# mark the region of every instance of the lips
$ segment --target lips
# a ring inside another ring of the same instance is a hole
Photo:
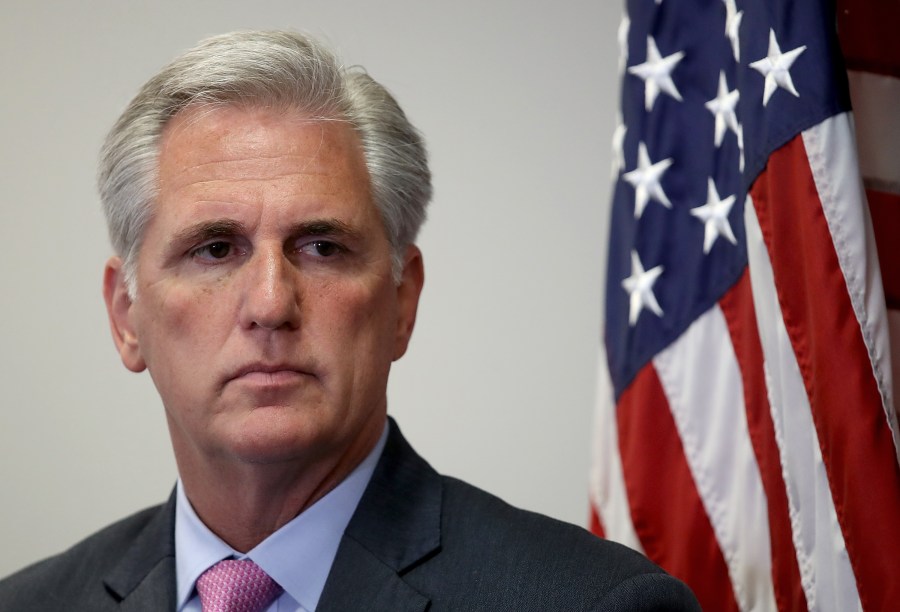
[[[262,386],[279,386],[294,383],[312,374],[303,368],[294,364],[281,364],[251,363],[236,369],[226,378],[225,384],[232,382],[240,382]]]

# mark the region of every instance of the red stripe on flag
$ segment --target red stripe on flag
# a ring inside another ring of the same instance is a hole
[[[802,587],[797,557],[793,542],[785,483],[767,394],[763,364],[763,355],[751,290],[749,270],[745,270],[739,281],[720,299],[720,306],[726,320],[742,378],[749,433],[766,494],[772,556],[772,574],[775,597],[779,610],[807,610],[808,606]]]
[[[900,598],[900,576],[894,560],[900,559],[900,469],[866,347],[848,293],[814,183],[802,138],[798,136],[773,153],[764,172],[755,181],[751,193],[773,268],[780,307],[807,392],[835,506],[863,606],[869,610],[889,610]]]
[[[668,572],[688,583],[705,610],[738,610],[726,564],[693,480],[663,388],[653,366],[643,368],[622,395],[617,408],[617,420],[624,478],[634,526],[647,556]]]
[[[888,307],[892,309],[900,309],[900,259],[897,255],[897,241],[900,236],[900,195],[876,190],[868,189],[867,194],[870,212],[872,217],[885,295]],[[895,393],[900,393],[900,389],[895,389]]]
[[[596,535],[600,537],[605,537],[604,531],[597,511],[593,504],[591,504],[590,507],[589,526],[589,530]]]
[[[900,4],[895,0],[839,0],[837,23],[841,46],[849,68],[889,75],[900,76],[900,45],[895,44],[896,30],[900,22]]]

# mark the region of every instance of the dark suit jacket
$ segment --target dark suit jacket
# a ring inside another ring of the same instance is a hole
[[[393,421],[387,443],[370,483],[344,535],[319,604],[319,611],[533,610],[700,610],[688,588],[635,552],[591,535],[583,529],[509,506],[497,498],[456,479],[440,476],[410,447]],[[0,611],[80,612],[129,611],[172,611],[175,607],[174,494],[166,504],[140,512],[99,532],[60,555],[38,563],[0,581]]]

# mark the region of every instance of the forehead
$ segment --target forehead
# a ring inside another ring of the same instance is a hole
[[[283,230],[317,219],[330,219],[386,237],[383,219],[372,197],[368,171],[358,134],[348,122],[314,119],[297,112],[281,112],[267,108],[232,106],[188,108],[176,115],[165,128],[160,143],[159,156],[158,193],[148,231],[163,232],[157,238],[177,232],[185,226],[213,219],[231,219],[250,229],[270,220]]]
[[[262,180],[299,172],[315,175],[344,172],[365,177],[368,183],[368,173],[359,137],[349,123],[343,121],[315,119],[296,111],[283,111],[251,106],[198,106],[185,109],[173,117],[164,128],[160,142],[159,156],[160,190],[175,189],[198,178],[213,180],[238,174]]]

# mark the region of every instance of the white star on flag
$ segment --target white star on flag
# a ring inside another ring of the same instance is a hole
[[[637,76],[645,81],[645,107],[648,112],[651,110],[660,90],[668,94],[677,100],[682,102],[682,98],[671,77],[671,72],[684,56],[684,51],[679,51],[663,58],[660,53],[653,38],[648,36],[647,51],[647,58],[645,62],[628,68],[628,72]]]
[[[751,63],[750,66],[762,74],[765,78],[763,105],[766,106],[777,87],[781,87],[798,98],[799,94],[794,86],[789,70],[799,55],[805,51],[806,45],[804,45],[782,54],[775,36],[774,30],[770,29],[768,56],[760,60]]]
[[[651,163],[645,143],[640,142],[638,152],[638,168],[623,174],[623,178],[635,188],[635,207],[634,214],[636,219],[641,217],[648,202],[651,197],[667,208],[672,208],[671,204],[663,190],[660,182],[663,174],[673,163],[672,159],[668,158],[656,163]]]
[[[739,62],[740,49],[739,40],[739,30],[743,15],[743,11],[738,11],[735,0],[723,0],[726,10],[726,20],[725,33],[727,37],[731,42],[735,61]]]
[[[739,99],[739,91],[736,89],[729,92],[724,71],[720,71],[720,75],[718,89],[718,93],[716,98],[705,103],[706,108],[715,115],[715,146],[720,146],[723,139],[726,127],[731,129],[736,135],[740,134],[739,127],[735,111],[736,105]]]
[[[646,307],[658,316],[662,316],[663,312],[652,290],[653,286],[663,271],[663,266],[657,266],[645,271],[636,250],[631,250],[632,271],[630,276],[622,281],[622,286],[630,295],[629,324],[634,326],[641,311]]]
[[[734,194],[723,199],[720,198],[711,176],[708,180],[708,195],[706,204],[690,210],[691,214],[704,222],[705,226],[703,251],[708,254],[718,237],[723,236],[733,244],[737,244],[737,240],[733,233],[728,217],[735,201]]]
[[[619,51],[619,68],[620,72],[624,71],[627,64],[628,56],[628,36],[630,28],[630,17],[626,14],[623,16],[618,29],[617,36]]]
[[[620,171],[624,169],[625,165],[624,152],[623,148],[625,137],[627,132],[627,128],[624,123],[621,115],[621,111],[617,111],[617,121],[612,140],[612,150],[613,154],[612,169],[612,176],[615,179]]]

